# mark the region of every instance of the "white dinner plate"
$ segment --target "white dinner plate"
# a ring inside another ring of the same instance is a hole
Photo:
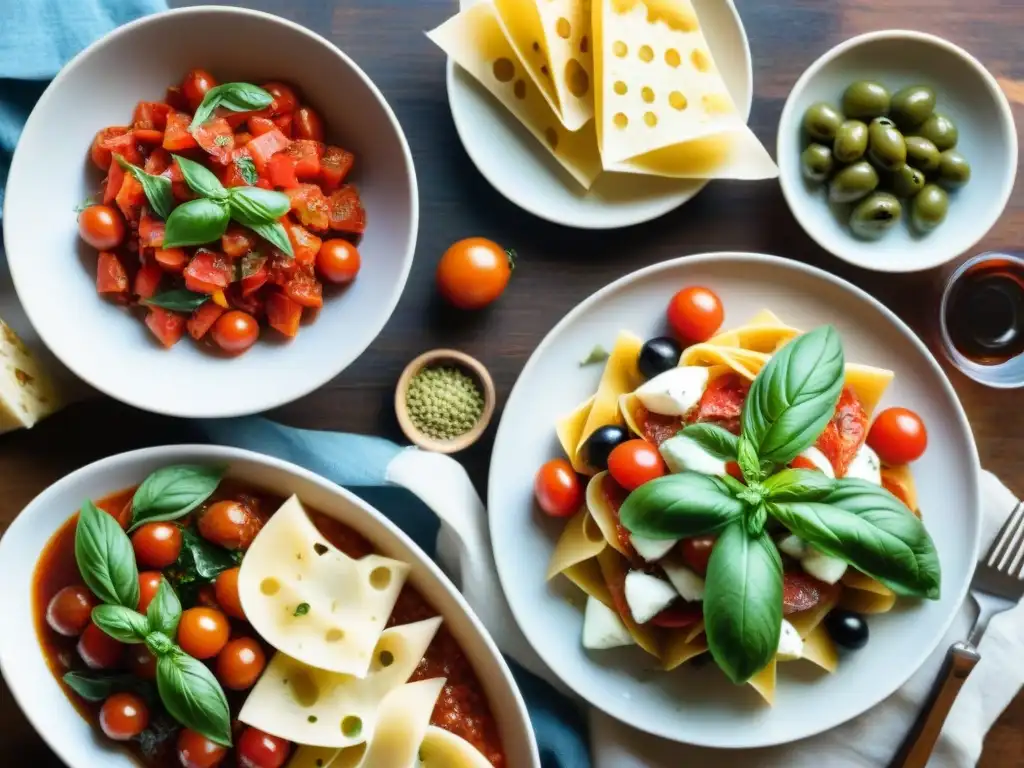
[[[695,196],[706,184],[708,180],[686,180],[622,173],[603,172],[589,191],[583,189],[512,115],[466,72],[449,60],[447,72],[447,90],[455,126],[468,155],[488,182],[507,199],[532,214],[558,224],[585,229],[614,229],[649,221],[675,209]],[[692,0],[710,48],[731,96],[746,120],[749,116],[753,91],[751,54],[745,29],[732,0]],[[462,9],[474,4],[474,0],[462,0]]]
[[[509,398],[496,438],[489,481],[489,521],[498,574],[515,618],[535,650],[564,683],[596,707],[638,729],[676,741],[722,748],[746,748],[789,742],[832,728],[870,709],[901,686],[926,659],[946,631],[964,597],[977,559],[980,508],[978,456],[968,422],[949,382],[930,353],[905,324],[865,292],[823,271],[773,256],[721,253],[680,258],[637,271],[602,289],[571,311],[547,336],[529,360]],[[713,664],[664,673],[638,648],[588,652],[581,647],[582,610],[565,598],[581,593],[561,577],[545,582],[547,564],[564,521],[546,518],[533,501],[533,475],[545,461],[561,455],[554,422],[596,391],[603,366],[578,364],[597,343],[610,350],[618,331],[627,328],[643,338],[666,334],[664,308],[675,291],[694,283],[711,287],[725,306],[725,329],[746,321],[762,308],[771,308],[787,323],[805,329],[831,322],[841,334],[847,360],[894,369],[896,376],[880,406],[903,405],[919,412],[929,431],[929,448],[913,466],[923,517],[937,547],[943,569],[940,601],[901,600],[890,613],[869,617],[871,639],[863,650],[842,655],[837,673],[829,675],[806,663],[781,664],[774,708],[767,706],[749,686],[733,686]]]

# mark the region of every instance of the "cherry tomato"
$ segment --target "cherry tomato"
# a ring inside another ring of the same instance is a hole
[[[296,111],[293,126],[294,135],[296,139],[305,139],[317,141],[324,141],[324,135],[323,123],[319,115],[311,108],[307,106],[302,106]]]
[[[178,762],[185,768],[215,768],[221,764],[227,754],[227,749],[195,731],[186,728],[181,730],[177,742]]]
[[[253,686],[263,671],[266,661],[264,651],[255,639],[248,637],[240,637],[227,643],[217,656],[216,667],[216,675],[224,687],[233,690],[245,690]]]
[[[209,541],[227,549],[236,549],[247,550],[262,526],[262,522],[248,504],[234,500],[226,500],[213,503],[199,518],[198,525],[200,534]]]
[[[124,645],[105,633],[96,625],[90,622],[83,632],[77,645],[77,649],[79,654],[88,667],[95,669],[111,669],[117,667],[121,660],[124,649]]]
[[[569,517],[578,510],[583,500],[583,490],[577,474],[569,462],[564,459],[554,459],[542,465],[535,478],[534,491],[538,504],[545,513],[554,517]]]
[[[680,339],[690,343],[703,342],[711,338],[721,326],[724,316],[723,306],[718,296],[708,288],[695,286],[682,289],[671,298],[668,308],[668,320],[671,328]]]
[[[133,644],[128,646],[127,657],[127,665],[130,671],[138,677],[147,680],[154,680],[156,675],[156,669],[157,659],[147,647],[143,644]]]
[[[885,464],[894,465],[905,464],[920,458],[927,446],[927,433],[923,422],[919,416],[909,409],[894,407],[882,411],[875,419],[868,433],[867,442]]]
[[[233,310],[225,313],[219,317],[212,329],[212,337],[219,347],[230,354],[239,354],[249,349],[256,341],[259,335],[259,325],[253,316],[240,310]]]
[[[102,729],[108,738],[118,741],[126,741],[140,734],[147,727],[149,720],[148,708],[140,696],[132,693],[121,692],[110,695],[104,702],[100,710],[99,721]]]
[[[883,472],[882,479],[882,486],[888,491],[895,496],[906,506],[910,509],[910,498],[907,490],[902,484],[887,477]]]
[[[79,636],[90,622],[91,612],[97,601],[86,587],[79,585],[63,587],[51,599],[46,610],[46,619],[49,626],[56,632],[65,636]]]
[[[138,564],[142,567],[157,569],[163,569],[173,564],[178,558],[182,544],[182,532],[178,526],[168,522],[155,522],[142,525],[131,536],[132,543]]]
[[[649,623],[654,626],[672,629],[679,629],[694,625],[701,620],[703,614],[702,603],[689,603],[678,600],[671,605],[664,609],[652,618]]]
[[[351,282],[356,278],[361,265],[360,255],[355,245],[342,238],[323,241],[316,258],[317,269],[321,276],[332,283],[343,284]]]
[[[437,268],[437,282],[442,295],[452,304],[461,309],[479,309],[493,302],[502,294],[511,276],[512,256],[493,241],[478,237],[465,239],[455,243],[442,256]]]
[[[92,205],[83,209],[78,219],[79,234],[82,240],[97,250],[105,251],[115,249],[124,239],[126,230],[124,220],[120,213],[110,206],[104,205]]]
[[[158,571],[144,571],[139,574],[140,596],[139,603],[137,608],[137,612],[145,614],[151,601],[155,596],[159,588],[163,578],[162,574]]]
[[[230,617],[243,620],[247,618],[241,605],[238,587],[238,577],[240,569],[236,567],[224,571],[218,575],[214,585],[216,601],[225,613]]]
[[[217,85],[215,78],[208,72],[202,69],[193,69],[187,73],[182,83],[182,92],[187,101],[190,108],[193,112],[199,108],[208,91]]]
[[[293,89],[289,86],[276,81],[262,84],[262,88],[268,92],[275,99],[269,108],[272,115],[277,116],[295,111],[298,106],[298,99]]]
[[[706,575],[708,564],[716,538],[715,536],[699,536],[685,539],[681,543],[681,554],[686,565],[702,577]]]
[[[183,611],[178,627],[177,638],[179,646],[188,654],[198,659],[207,659],[216,656],[228,642],[230,627],[227,619],[223,613],[215,609],[206,607],[194,607]]]
[[[631,491],[650,481],[666,474],[667,469],[656,447],[641,439],[632,439],[619,444],[610,453],[608,461],[608,470],[614,480],[627,491]]]
[[[238,759],[240,768],[281,768],[287,760],[291,747],[290,742],[250,727],[244,731],[237,744]]]
[[[797,456],[790,462],[789,467],[797,469],[805,469],[815,471],[822,471],[815,463],[805,456]]]

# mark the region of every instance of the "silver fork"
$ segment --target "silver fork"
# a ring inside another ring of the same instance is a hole
[[[980,659],[978,645],[992,617],[1014,607],[1024,596],[1024,501],[1017,504],[976,569],[970,588],[970,595],[978,607],[978,615],[967,642],[955,642],[947,652],[945,661],[930,698],[893,762],[890,768],[924,768],[930,757],[949,712],[963,684]]]

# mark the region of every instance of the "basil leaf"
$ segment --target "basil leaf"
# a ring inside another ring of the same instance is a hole
[[[271,243],[277,249],[290,258],[294,258],[294,253],[291,242],[284,227],[280,222],[264,223],[260,224],[256,223],[249,223],[239,220],[242,224],[250,229],[259,236]]]
[[[834,490],[836,486],[836,481],[819,471],[805,469],[794,469],[790,468],[781,471],[766,479],[762,484],[765,492],[765,498],[769,501],[819,501]]]
[[[788,463],[819,436],[833,415],[844,384],[844,362],[842,346],[838,335],[832,326],[822,326],[791,341],[774,354],[753,382],[742,412],[742,434],[752,445],[760,461],[783,465]]]
[[[242,155],[234,160],[237,169],[242,178],[247,184],[251,186],[256,184],[259,178],[254,162],[249,156]]]
[[[237,112],[259,110],[270,106],[273,101],[272,95],[265,90],[249,83],[233,82],[216,86],[208,91],[190,123],[189,130],[193,130],[208,120],[214,113],[218,106]]]
[[[756,507],[748,509],[745,516],[745,528],[749,536],[755,539],[760,536],[764,529],[767,519],[767,510],[764,503],[759,503]]]
[[[210,198],[218,201],[227,199],[228,192],[215,175],[200,163],[181,156],[171,154],[177,162],[185,181],[192,190],[203,197]]]
[[[199,293],[183,289],[173,289],[168,291],[161,292],[147,299],[142,299],[141,303],[146,305],[155,306],[177,312],[190,313],[210,299],[208,294]]]
[[[120,605],[99,605],[92,610],[91,619],[104,633],[123,643],[132,644],[142,643],[150,632],[150,627],[146,617],[136,611]]]
[[[594,346],[586,357],[579,361],[579,367],[585,367],[594,364],[606,361],[610,357],[610,353],[601,345],[599,344]]]
[[[739,438],[719,425],[708,423],[686,425],[678,434],[687,437],[699,444],[701,448],[716,458],[725,461],[736,461],[739,449]]]
[[[159,631],[171,637],[175,636],[182,611],[181,604],[170,582],[165,577],[161,582],[157,592],[147,610],[146,616],[150,628],[154,631]]]
[[[232,217],[249,227],[249,222],[258,223],[267,223],[276,221],[287,213],[290,208],[290,199],[285,193],[254,187],[235,187],[230,190],[229,203]]]
[[[101,702],[114,693],[126,691],[149,694],[149,686],[142,680],[133,674],[80,671],[72,671],[64,674],[62,680],[78,695],[87,701],[94,702]]]
[[[723,530],[712,549],[707,571],[704,601],[704,622],[709,650],[717,663],[735,684],[744,683],[769,663],[777,651],[781,629],[783,581],[781,557],[766,532],[755,538],[749,536],[742,521],[738,520]]]
[[[131,541],[114,517],[87,500],[80,511],[75,534],[75,557],[82,578],[93,593],[105,603],[124,606],[133,610],[139,603],[139,583],[134,551]]]
[[[184,516],[201,504],[216,490],[224,474],[224,467],[194,465],[175,465],[159,469],[148,476],[136,491],[132,501],[132,523],[129,530],[133,530],[142,524],[148,522],[173,520]]]
[[[801,501],[769,502],[769,513],[792,532],[825,554],[841,559],[884,584],[898,594],[938,599],[940,595],[941,569],[935,546],[922,522],[894,496],[884,489],[862,480],[845,479],[835,481],[835,488],[817,501]]]
[[[660,539],[689,537],[716,532],[743,513],[746,505],[732,496],[728,487],[719,478],[689,471],[667,475],[646,483],[628,495],[620,510],[620,522],[632,533],[649,538]]]
[[[738,497],[738,495],[748,490],[748,488],[744,483],[728,474],[727,474],[718,478],[728,489],[733,495]]]
[[[219,239],[225,231],[230,217],[226,204],[205,198],[199,198],[179,205],[166,221],[164,244],[163,248],[168,248],[206,244]]]
[[[213,674],[205,665],[179,649],[175,648],[158,659],[156,677],[158,691],[165,708],[179,723],[225,747],[231,747],[230,712],[225,694]]]
[[[208,581],[212,581],[222,572],[240,564],[242,552],[233,552],[213,544],[195,533],[192,529],[184,529],[183,534],[183,548],[182,553],[179,557],[179,563],[186,564],[182,562],[187,558],[187,566],[193,569],[198,578]]]
[[[174,207],[175,203],[170,179],[164,176],[150,174],[138,167],[128,162],[120,154],[115,154],[114,158],[121,168],[132,173],[140,183],[142,187],[150,206],[157,215],[166,220],[170,215]]]
[[[177,648],[170,638],[162,632],[158,630],[153,630],[145,637],[145,644],[152,654],[158,658],[162,657],[172,652]]]
[[[757,454],[751,442],[745,437],[739,439],[737,460],[745,480],[749,483],[759,482],[763,476],[760,462]]]

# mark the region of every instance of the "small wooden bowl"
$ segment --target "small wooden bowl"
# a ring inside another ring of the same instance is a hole
[[[404,370],[397,384],[395,395],[395,410],[401,429],[409,440],[422,449],[445,454],[455,453],[469,447],[479,439],[489,424],[495,410],[496,398],[493,381],[487,369],[476,359],[464,353],[449,349],[435,349],[422,354],[409,363]],[[450,440],[437,440],[419,431],[413,422],[407,407],[407,393],[413,377],[425,367],[444,365],[460,368],[475,379],[484,396],[484,406],[480,418],[470,430]]]

